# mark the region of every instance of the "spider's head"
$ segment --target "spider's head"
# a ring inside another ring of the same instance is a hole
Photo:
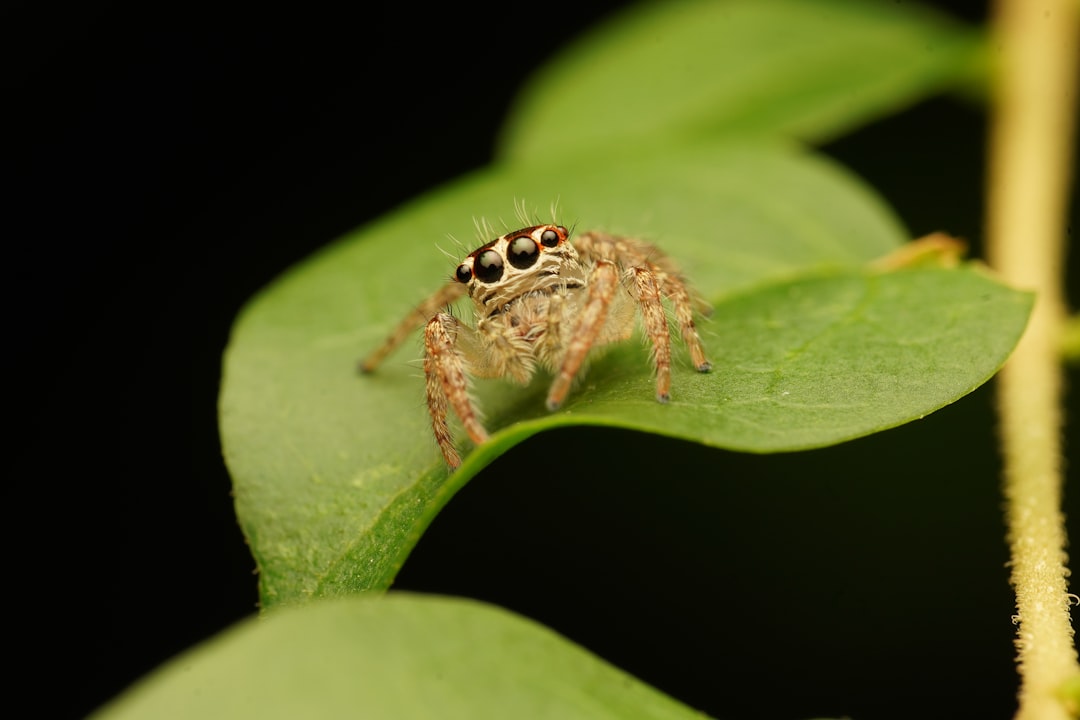
[[[550,224],[519,229],[501,236],[470,253],[455,270],[455,280],[466,285],[470,295],[479,306],[494,309],[530,292],[547,290],[565,284],[567,274],[574,275],[568,271],[578,266],[578,255],[569,241],[569,232],[566,227]]]

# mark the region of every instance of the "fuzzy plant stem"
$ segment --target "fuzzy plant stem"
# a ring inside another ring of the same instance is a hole
[[[997,387],[1004,468],[1004,488],[1011,559],[1011,580],[1016,596],[1017,647],[1020,684],[1018,720],[1056,720],[1076,716],[1076,687],[1080,674],[1071,623],[1064,521],[1061,509],[1062,490],[1063,376],[1060,350],[1065,314],[1062,277],[1077,95],[1077,37],[1080,30],[1080,4],[1075,0],[996,0],[993,48],[995,67],[993,126],[991,131],[987,223],[989,260],[1008,283],[1037,292],[1035,309],[1025,335],[999,377]]]

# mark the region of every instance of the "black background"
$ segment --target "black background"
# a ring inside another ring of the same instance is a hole
[[[502,116],[527,73],[622,3],[554,3],[486,9],[400,4],[357,13],[315,4],[286,9],[106,2],[61,8],[15,3],[2,11],[7,149],[6,373],[13,467],[6,483],[7,594],[16,604],[17,660],[38,715],[81,717],[170,656],[255,611],[257,580],[233,511],[215,427],[219,366],[232,319],[244,301],[297,259],[414,196],[488,162]],[[972,460],[962,437],[992,447],[989,393],[983,390],[921,423],[839,449],[797,457],[752,459],[608,431],[563,431],[532,440],[502,459],[462,492],[425,538],[399,580],[398,587],[465,594],[505,604],[554,626],[619,664],[709,713],[739,717],[793,717],[819,714],[889,717],[931,706],[934,715],[1008,717],[1012,706],[1010,595],[1005,580],[998,498],[984,487],[998,473],[992,456]],[[825,148],[880,189],[916,234],[945,228],[978,241],[984,120],[976,107],[936,99]],[[876,604],[841,582],[842,577],[883,575],[870,592],[900,595],[873,627],[889,625],[910,606],[933,609],[917,586],[955,581],[940,567],[910,583],[902,574],[925,572],[925,557],[969,543],[956,561],[972,570],[949,597],[987,648],[938,646],[934,634],[954,630],[952,616],[929,613],[876,643],[860,638],[869,620],[841,623],[842,613]],[[836,596],[801,589],[763,566],[728,568],[726,558],[690,558],[666,570],[666,554],[747,541],[755,532],[785,567],[837,573]],[[901,467],[914,446],[943,474],[982,478],[977,501],[961,486],[939,508],[925,498],[942,487],[889,479],[888,463]],[[777,508],[740,480],[705,490],[695,479],[704,463],[740,479],[771,478],[772,492],[799,496],[794,508],[830,507],[832,527],[808,527],[806,514]],[[736,634],[744,616],[778,617],[793,636],[816,624],[820,633],[779,648],[782,659],[758,657]],[[863,518],[860,507],[895,503],[932,510],[893,528]],[[644,469],[617,506],[592,479],[623,466]],[[860,537],[919,536],[914,550],[852,552],[850,530]],[[650,539],[642,506],[677,517],[686,537]],[[805,554],[768,529],[772,522],[819,539]],[[984,18],[980,2],[937,3],[975,22]],[[851,475],[873,475],[874,496],[851,495]],[[730,531],[685,506],[721,507]],[[615,522],[600,539],[588,532],[596,512]],[[523,467],[543,468],[536,478],[499,482]],[[970,504],[973,525],[955,526],[956,509]],[[872,665],[891,640],[895,666]],[[715,603],[711,624],[695,621],[704,602]]]

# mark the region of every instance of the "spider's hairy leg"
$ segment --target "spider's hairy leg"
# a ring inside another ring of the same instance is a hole
[[[712,364],[706,359],[700,338],[694,322],[694,305],[698,305],[704,314],[712,309],[706,303],[692,296],[671,258],[654,246],[640,240],[591,231],[583,233],[575,240],[575,244],[581,251],[619,263],[623,267],[643,267],[649,269],[655,277],[661,295],[671,299],[682,338],[686,344],[695,368],[700,372],[709,372]]]
[[[427,400],[432,421],[433,434],[447,464],[453,469],[461,465],[461,458],[455,448],[447,420],[448,407],[452,408],[461,421],[471,439],[478,444],[485,442],[489,436],[481,424],[475,407],[468,394],[468,385],[465,371],[466,363],[463,355],[457,346],[457,333],[471,331],[448,313],[438,313],[426,324],[424,336],[425,349],[424,366]]]
[[[653,350],[652,355],[656,371],[656,400],[665,404],[670,398],[671,343],[666,316],[664,311],[656,278],[651,269],[640,267],[633,268],[635,285],[641,310],[645,330],[651,341]]]
[[[574,238],[573,242],[580,252],[593,257],[605,259],[618,264],[623,267],[629,267],[646,264],[650,255],[660,253],[657,249],[647,243],[622,236],[614,235],[599,231],[585,231]]]
[[[587,355],[594,345],[603,328],[608,311],[619,287],[618,271],[614,263],[601,259],[593,270],[589,282],[589,295],[580,314],[580,318],[569,340],[561,366],[549,390],[546,403],[549,410],[554,410],[561,406],[571,387],[574,378],[582,366]]]
[[[712,366],[705,356],[701,340],[694,321],[693,310],[694,300],[691,296],[686,286],[681,280],[666,273],[662,273],[658,278],[660,292],[672,301],[676,320],[680,328],[681,335],[688,349],[694,367],[701,373],[710,372]],[[712,307],[706,305],[710,312]]]
[[[361,373],[371,373],[381,364],[383,360],[407,339],[415,329],[420,327],[442,308],[460,298],[466,291],[465,287],[459,283],[451,281],[445,285],[415,308],[399,323],[383,343],[362,360],[358,366]]]

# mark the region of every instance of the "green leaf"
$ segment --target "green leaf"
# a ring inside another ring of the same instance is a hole
[[[1005,288],[978,269],[920,269],[881,274],[858,269],[796,278],[760,287],[719,302],[705,333],[714,372],[703,375],[684,367],[673,382],[672,402],[664,406],[653,401],[647,351],[639,344],[624,344],[595,362],[586,381],[557,415],[543,414],[544,385],[531,386],[525,405],[502,388],[484,388],[478,394],[495,427],[507,427],[472,455],[457,473],[473,474],[512,445],[537,432],[555,426],[588,424],[618,426],[688,439],[732,450],[755,452],[785,452],[821,447],[863,436],[917,419],[962,397],[989,379],[1003,363],[1024,330],[1031,305],[1031,296]]]
[[[516,161],[609,146],[623,147],[675,136],[727,135],[792,136],[817,143],[967,79],[982,50],[978,33],[911,3],[834,0],[704,0],[695,2],[640,3],[580,40],[543,68],[518,98],[501,141],[501,156]]]
[[[262,720],[306,718],[429,718],[481,720],[485,718],[608,718],[699,719],[703,716],[615,668],[544,627],[503,610],[472,601],[394,594],[317,603],[245,622],[165,665],[92,717],[107,720],[131,718],[258,718]]]
[[[589,423],[663,433],[719,447],[760,451],[794,450],[838,442],[912,420],[958,398],[990,377],[1007,355],[1025,322],[1029,300],[975,271],[920,270],[875,276],[859,268],[900,245],[904,233],[872,195],[833,165],[794,149],[710,144],[616,158],[603,163],[516,166],[483,172],[418,202],[329,248],[287,274],[253,301],[238,320],[225,360],[221,413],[224,453],[235,483],[238,514],[259,567],[263,605],[388,586],[426,526],[457,489],[501,452],[534,433],[556,426]],[[646,348],[631,341],[601,357],[559,413],[543,410],[544,377],[522,389],[498,380],[477,382],[476,394],[494,438],[465,457],[464,465],[449,477],[431,438],[416,341],[408,343],[372,376],[356,375],[356,360],[379,344],[396,322],[449,275],[457,261],[441,255],[435,243],[448,229],[463,237],[473,212],[507,207],[512,193],[553,198],[557,187],[578,226],[627,233],[655,241],[686,268],[689,278],[705,296],[718,301],[714,316],[700,326],[715,371],[705,376],[692,372],[678,343],[671,404],[655,403]]]

